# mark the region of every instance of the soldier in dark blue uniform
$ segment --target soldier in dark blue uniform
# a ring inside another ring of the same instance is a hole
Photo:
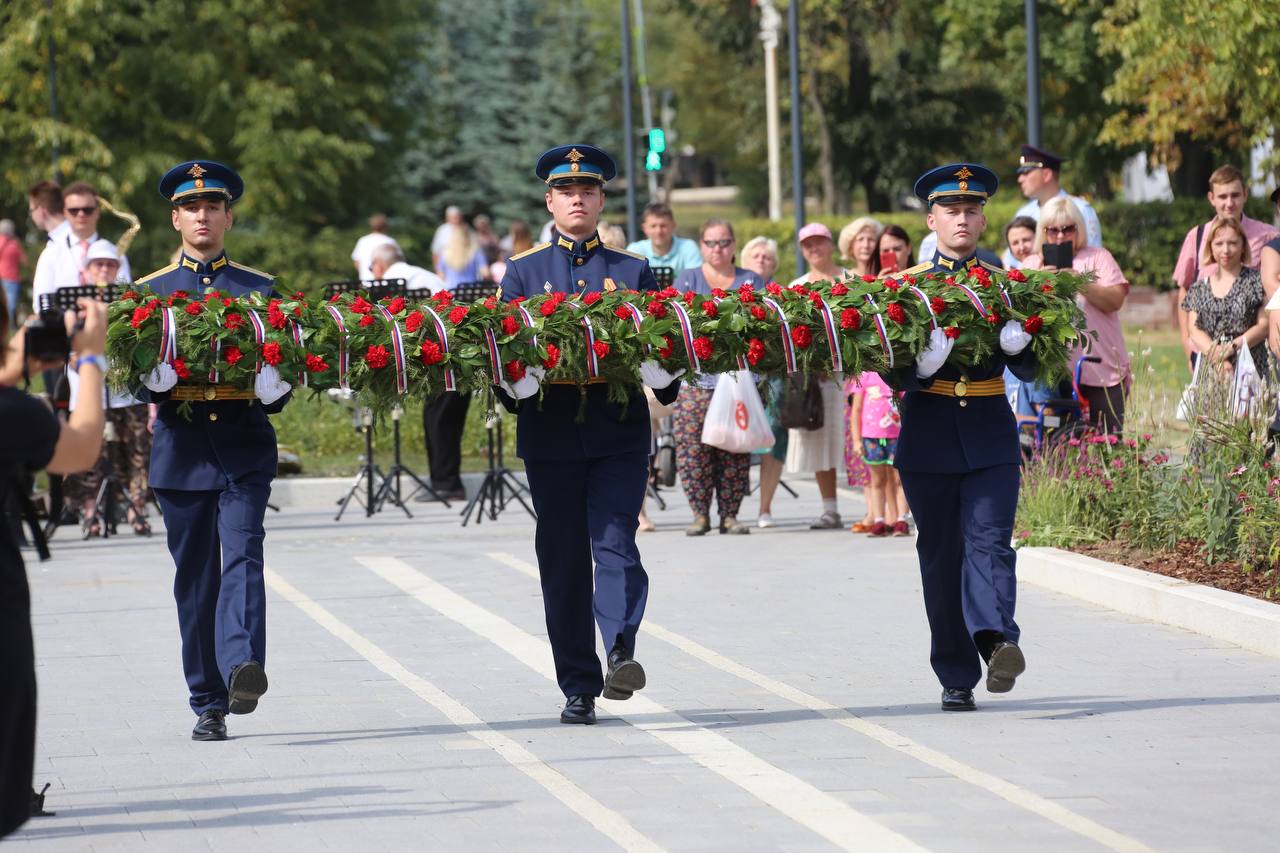
[[[164,515],[169,549],[176,565],[175,594],[191,708],[199,717],[191,737],[196,740],[226,740],[225,713],[251,713],[267,688],[265,669],[265,590],[263,572],[264,515],[277,465],[276,437],[267,415],[281,411],[290,396],[290,386],[271,365],[264,365],[251,392],[220,386],[201,388],[180,384],[172,366],[163,363],[143,379],[142,397],[159,404],[151,457],[150,480]],[[160,180],[160,194],[172,204],[172,222],[184,244],[179,261],[137,281],[164,296],[180,290],[195,295],[213,287],[236,297],[253,291],[273,293],[272,276],[228,260],[223,240],[233,221],[231,205],[244,192],[241,178],[226,165],[202,160],[178,164]],[[182,402],[191,403],[189,416],[178,412]]]
[[[567,723],[595,723],[594,698],[626,699],[646,684],[645,671],[634,658],[635,639],[647,598],[648,583],[635,540],[649,470],[650,432],[648,405],[637,389],[625,407],[608,401],[605,384],[587,385],[583,420],[577,421],[582,397],[576,384],[548,383],[537,398],[545,372],[535,366],[520,380],[501,389],[505,404],[518,414],[517,451],[524,463],[538,519],[535,544],[543,592],[546,620],[559,684],[567,699],[560,721]],[[553,148],[541,156],[534,172],[547,184],[546,205],[556,224],[549,242],[510,258],[500,291],[506,300],[558,292],[581,298],[583,293],[624,288],[646,290],[657,288],[646,258],[602,245],[596,229],[604,204],[603,186],[617,171],[608,153],[583,143]],[[674,401],[680,388],[678,378],[651,362],[641,366],[642,379],[665,404]],[[607,676],[603,676],[595,645],[593,614],[608,653]]]
[[[983,364],[963,369],[947,363],[953,343],[940,329],[933,331],[929,345],[912,366],[896,371],[895,378],[907,391],[901,407],[902,427],[895,464],[918,527],[917,547],[932,641],[931,664],[943,687],[942,710],[974,710],[973,689],[982,676],[981,659],[987,662],[986,690],[995,693],[1008,692],[1025,668],[1014,611],[1016,598],[1015,553],[1010,544],[1018,495],[1021,457],[1014,416],[1005,395],[1002,375],[1006,366],[1019,378],[1031,380],[1036,372],[1028,335],[1017,321],[1008,321],[1000,332],[1000,349]],[[955,273],[981,264],[998,271],[976,257],[977,242],[986,226],[983,205],[999,186],[995,174],[981,165],[958,163],[933,169],[916,181],[915,192],[928,208],[928,226],[939,235],[936,256],[906,271],[914,275]]]

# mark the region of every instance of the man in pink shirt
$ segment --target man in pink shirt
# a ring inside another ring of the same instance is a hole
[[[1244,216],[1243,210],[1247,192],[1245,178],[1239,169],[1229,164],[1214,170],[1209,179],[1210,188],[1207,197],[1217,216],[1239,220],[1249,241],[1251,264],[1255,270],[1260,262],[1263,247],[1270,241],[1280,236],[1280,231],[1268,224]],[[1215,265],[1200,266],[1199,260],[1202,256],[1204,235],[1208,232],[1207,223],[1189,230],[1183,242],[1173,274],[1173,281],[1179,289],[1178,304],[1181,305],[1191,284],[1215,272]],[[1189,314],[1180,310],[1178,317],[1183,348],[1189,359],[1196,350],[1189,337]]]

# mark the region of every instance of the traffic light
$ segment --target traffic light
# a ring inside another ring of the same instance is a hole
[[[666,146],[665,139],[665,131],[659,127],[649,129],[648,136],[648,150],[645,162],[646,171],[660,171],[662,167],[662,155],[665,151]]]

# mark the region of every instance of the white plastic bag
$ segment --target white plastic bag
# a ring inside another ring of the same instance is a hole
[[[708,407],[701,438],[702,443],[734,453],[747,453],[774,445],[774,437],[760,396],[748,371],[736,371],[720,375]]]
[[[1194,366],[1190,382],[1185,386],[1176,408],[1175,418],[1180,421],[1188,421],[1195,404],[1195,398],[1201,365],[1206,359],[1205,354],[1199,354]]]
[[[1262,388],[1261,379],[1248,346],[1243,346],[1237,353],[1233,386],[1234,414],[1238,418],[1251,414],[1261,393]]]

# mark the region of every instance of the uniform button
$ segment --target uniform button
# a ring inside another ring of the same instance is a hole
[[[587,283],[583,280],[578,280],[576,284],[580,287],[585,287]]]
[[[964,399],[960,399],[959,402],[960,407],[967,407],[968,401]]]
[[[582,265],[584,263],[584,259],[582,258],[577,258],[576,260],[576,264],[578,265]]]
[[[207,276],[205,276],[202,281],[204,282],[202,283],[207,285],[211,283],[211,278]]]
[[[208,416],[209,421],[213,422],[218,420],[218,416],[216,412],[211,412]]]

